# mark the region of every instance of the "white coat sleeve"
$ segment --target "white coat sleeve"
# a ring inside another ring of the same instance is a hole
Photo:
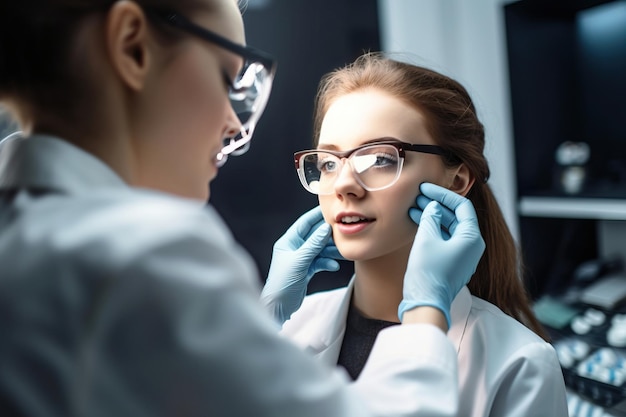
[[[395,402],[404,401],[413,404],[433,392],[432,380],[442,388],[445,378],[454,386],[456,377],[447,365],[442,373],[433,363],[426,367],[411,345],[420,346],[419,334],[435,330],[408,327],[391,332],[380,338],[380,348],[375,348],[371,374],[358,387],[354,387],[336,370],[323,367],[294,345],[277,335],[275,324],[262,309],[258,300],[258,288],[251,283],[256,279],[249,257],[227,236],[220,236],[219,229],[208,236],[201,230],[191,230],[155,244],[145,256],[139,257],[115,278],[103,294],[82,348],[82,364],[78,372],[79,393],[76,402],[81,415],[150,417],[161,416],[296,416],[300,417],[446,415],[437,413],[419,414],[419,407],[407,406],[409,413],[396,413]],[[389,389],[409,376],[418,378],[426,374],[424,382],[404,385],[403,390]],[[383,405],[389,400],[388,411]]]
[[[497,384],[497,392],[494,393],[490,416],[524,417],[533,416],[567,417],[568,413],[564,381],[559,363],[553,348],[548,344],[541,341],[523,346],[505,365],[506,370],[500,373]]]
[[[442,331],[434,326],[422,324],[404,325],[388,327],[379,333],[366,364],[358,378],[354,383],[354,388],[364,398],[368,398],[368,406],[375,415],[414,416],[428,416],[432,417],[457,416],[459,404],[458,371],[458,360],[452,344]]]

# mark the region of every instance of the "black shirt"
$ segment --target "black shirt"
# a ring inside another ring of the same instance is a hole
[[[378,333],[384,328],[399,324],[399,323],[367,318],[362,315],[351,303],[349,309],[347,318],[346,329],[341,349],[338,360],[338,365],[343,366],[347,371],[353,380],[357,379],[363,368],[368,358]]]

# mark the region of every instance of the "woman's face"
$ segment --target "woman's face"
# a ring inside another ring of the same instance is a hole
[[[163,55],[157,56],[159,68],[153,76],[151,89],[143,101],[143,135],[142,149],[138,153],[139,185],[158,189],[187,197],[205,200],[209,198],[209,184],[217,174],[216,155],[221,151],[223,138],[238,129],[239,123],[229,102],[227,79],[232,81],[243,64],[241,57],[216,45],[183,32],[179,42],[162,46]],[[187,17],[195,23],[239,44],[245,44],[243,21],[235,0],[212,0],[211,13],[201,11]]]
[[[454,178],[454,171],[445,167],[440,156],[406,151],[404,165],[399,178],[395,184],[383,190],[367,191],[356,180],[348,164],[344,165],[335,183],[333,194],[319,196],[320,205],[326,222],[332,226],[334,240],[340,252],[345,258],[353,260],[368,260],[378,258],[402,250],[408,250],[412,244],[418,226],[408,216],[409,207],[414,207],[420,184],[425,181],[435,183],[449,188]],[[369,88],[341,96],[332,102],[322,122],[318,147],[340,151],[350,150],[376,138],[393,138],[414,144],[436,144],[426,128],[423,113],[381,90]],[[357,216],[368,220],[357,224],[345,224],[341,219],[346,216]]]

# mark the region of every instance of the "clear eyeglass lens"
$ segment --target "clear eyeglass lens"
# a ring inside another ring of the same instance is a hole
[[[375,145],[362,148],[351,154],[348,159],[351,165],[353,174],[359,183],[368,191],[380,190],[391,186],[398,178],[403,164],[396,147],[388,145]],[[338,156],[322,151],[305,154],[300,161],[301,176],[306,189],[316,194],[333,194],[335,182],[345,163]]]
[[[235,135],[224,140],[224,146],[218,158],[218,164],[223,165],[226,161],[228,155],[240,155],[248,151],[253,133],[257,122],[261,116],[265,108],[271,91],[272,83],[272,75],[264,65],[258,62],[247,62],[230,89],[229,94],[231,105],[236,113],[241,124],[241,130]]]
[[[229,93],[231,104],[244,127],[252,118],[258,120],[258,116],[254,117],[265,108],[271,85],[271,78],[267,70],[263,64],[256,62],[247,62],[235,81]]]

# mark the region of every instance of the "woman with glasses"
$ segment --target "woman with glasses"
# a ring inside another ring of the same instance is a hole
[[[490,170],[483,154],[484,131],[468,93],[459,83],[434,71],[390,59],[378,54],[365,54],[352,64],[328,74],[321,82],[316,103],[314,149],[295,153],[295,166],[304,189],[319,196],[319,206],[299,219],[285,236],[298,244],[288,248],[283,237],[277,242],[262,300],[283,323],[282,333],[326,364],[340,365],[356,381],[368,370],[371,348],[378,333],[399,323],[406,308],[407,279],[416,278],[409,286],[418,293],[427,288],[427,274],[416,268],[415,255],[437,259],[442,269],[455,270],[457,260],[446,258],[438,245],[421,245],[415,231],[433,227],[419,216],[433,196],[448,190],[469,199],[475,207],[486,250],[469,282],[448,305],[431,303],[444,313],[449,329],[447,334],[457,353],[459,370],[460,410],[466,416],[567,416],[564,381],[556,354],[532,311],[520,276],[516,246],[487,182]],[[302,302],[309,276],[301,271],[336,270],[341,257],[354,262],[355,275],[347,287],[308,295]],[[455,233],[456,225],[443,211],[444,233]],[[436,198],[444,203],[455,198],[450,194]],[[306,231],[298,240],[296,230]]]
[[[291,343],[277,335],[274,323],[258,303],[258,279],[250,257],[239,247],[213,209],[205,207],[210,183],[228,157],[247,151],[255,125],[267,101],[275,69],[272,58],[245,45],[243,24],[236,0],[3,0],[0,4],[0,101],[18,119],[21,131],[4,140],[0,147],[0,416],[380,416],[455,415],[457,401],[455,352],[444,334],[444,315],[408,290],[404,324],[381,334],[372,353],[372,369],[353,384],[332,368],[321,366]],[[473,271],[484,248],[471,205],[462,199],[451,205],[457,212],[460,232],[444,243],[439,232],[418,234],[423,244],[440,244],[449,257],[468,260],[466,269],[453,276],[437,269],[432,260],[417,256],[415,261],[432,275],[430,292],[435,299],[442,285],[454,294]],[[388,388],[409,375],[415,381],[400,393]],[[434,202],[422,221],[437,222],[438,207]],[[442,354],[446,361],[430,360]]]

